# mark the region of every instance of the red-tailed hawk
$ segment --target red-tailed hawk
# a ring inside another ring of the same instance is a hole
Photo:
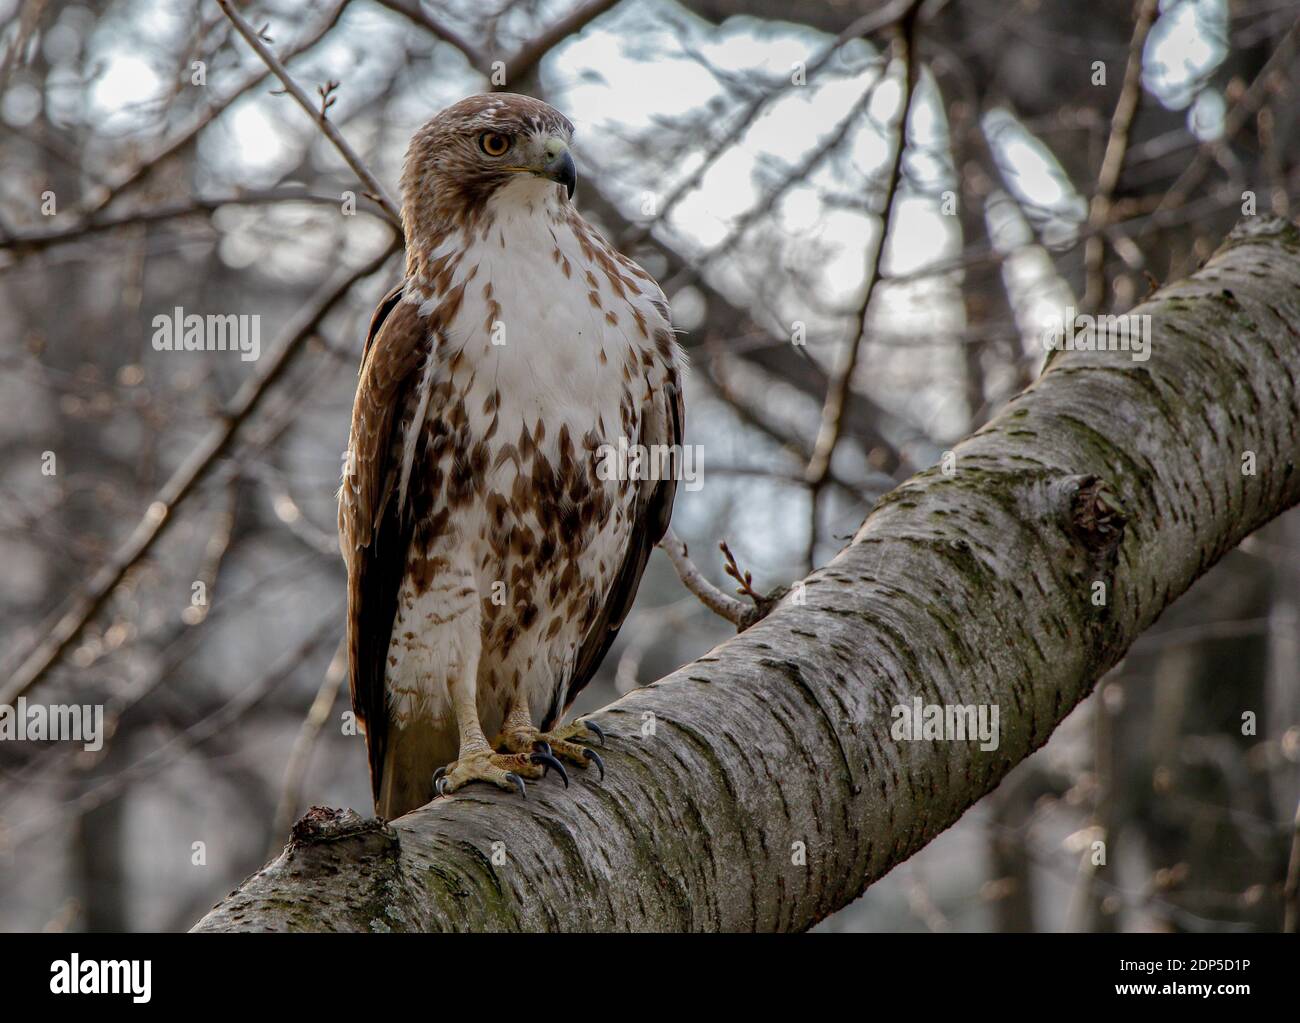
[[[383,299],[371,322],[360,374],[340,495],[339,529],[348,572],[348,640],[353,706],[365,729],[376,812],[389,820],[477,779],[511,790],[565,762],[604,765],[586,743],[601,738],[599,730],[579,723],[558,729],[561,717],[594,674],[630,609],[648,557],[667,527],[676,489],[672,479],[621,479],[598,464],[609,450],[682,443],[681,356],[663,293],[649,274],[609,245],[570,205],[575,183],[571,122],[545,103],[520,95],[492,94],[464,99],[431,119],[410,141],[402,181],[407,261],[404,281]]]

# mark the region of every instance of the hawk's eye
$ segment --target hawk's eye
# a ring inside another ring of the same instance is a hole
[[[485,132],[480,136],[479,141],[480,148],[487,156],[498,157],[504,154],[510,147],[511,141],[508,136],[494,132]]]

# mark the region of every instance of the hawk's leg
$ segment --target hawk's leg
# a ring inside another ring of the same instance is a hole
[[[564,774],[564,769],[558,760],[545,751],[496,753],[486,741],[478,716],[474,688],[452,682],[449,686],[459,729],[459,755],[453,763],[437,769],[434,775],[435,790],[438,796],[449,794],[474,781],[490,782],[505,790],[516,791],[526,798],[525,778],[534,780],[542,778],[552,766]]]
[[[598,742],[603,745],[605,736],[598,726],[580,721],[544,733],[533,725],[526,698],[521,695],[513,703],[499,734],[492,743],[495,747],[517,755],[533,751],[586,768],[588,762],[596,764],[602,780],[604,776],[604,762],[595,751],[578,742]]]

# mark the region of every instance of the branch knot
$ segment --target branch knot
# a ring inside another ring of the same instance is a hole
[[[1108,560],[1117,550],[1122,541],[1127,518],[1118,498],[1106,482],[1099,477],[1090,474],[1071,478],[1067,484],[1070,492],[1069,518],[1071,531],[1082,542],[1089,553]]]
[[[293,824],[291,845],[295,850],[321,844],[355,839],[360,842],[367,852],[377,853],[398,845],[398,835],[387,823],[377,818],[363,818],[353,810],[314,806]]]

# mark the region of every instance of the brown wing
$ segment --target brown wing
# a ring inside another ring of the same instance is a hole
[[[386,657],[413,526],[410,516],[402,518],[395,495],[400,467],[400,448],[421,366],[429,348],[429,325],[413,304],[401,302],[402,285],[387,294],[373,316],[367,338],[352,417],[348,457],[339,494],[339,538],[348,571],[347,638],[353,708],[365,730],[373,792],[378,798],[387,737],[388,715],[384,680]]]
[[[645,567],[654,548],[666,532],[671,516],[676,490],[676,479],[658,480],[643,490],[643,495],[633,513],[633,529],[624,558],[606,597],[605,602],[579,649],[573,674],[567,687],[557,687],[555,697],[541,725],[543,731],[552,729],[592,678],[614,641],[633,604]],[[669,436],[646,437],[644,444],[665,443],[680,446],[683,438],[684,410],[681,392],[672,374],[663,387],[659,428]]]

